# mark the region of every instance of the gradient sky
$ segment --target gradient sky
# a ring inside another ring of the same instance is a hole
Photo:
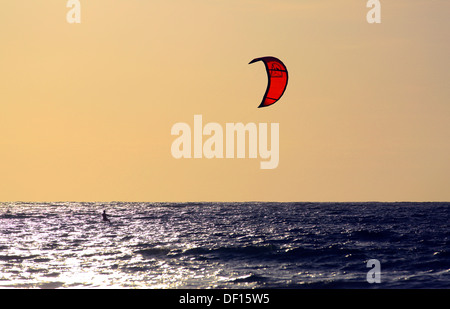
[[[81,24],[68,24],[66,0],[1,0],[0,18],[0,201],[375,201],[450,201],[450,18],[450,2],[446,0],[382,0],[382,24],[367,24],[365,0],[154,0],[81,0]],[[170,135],[172,125],[178,122],[193,124],[194,114],[203,114],[203,122],[280,123],[280,159],[278,169],[261,171],[258,159],[173,159],[170,150],[174,137]],[[269,55],[282,59],[289,71],[289,85],[282,99],[272,107],[258,109],[267,81],[263,63],[247,64],[254,58]]]

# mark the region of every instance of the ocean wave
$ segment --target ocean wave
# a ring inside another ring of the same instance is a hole
[[[39,256],[40,255],[19,256],[21,255],[0,255],[0,261],[15,261],[20,262],[27,259],[33,259]]]
[[[204,247],[197,247],[184,250],[180,255],[208,255],[213,256],[217,258],[223,258],[236,257],[243,256],[241,257],[257,256],[261,257],[268,253],[276,252],[276,246],[269,244],[267,245],[255,245],[233,246],[228,246],[210,247],[212,248]]]
[[[364,250],[349,248],[342,247],[338,245],[331,245],[324,247],[297,247],[286,249],[282,255],[282,258],[291,260],[298,259],[326,258],[327,259],[346,258],[350,257],[354,258],[359,257],[362,261],[366,254]]]
[[[1,215],[0,214],[0,218],[3,219],[22,219],[31,218],[34,216],[30,214],[18,213],[13,213],[15,214],[10,213],[6,213]]]
[[[251,274],[245,275],[240,276],[235,278],[232,278],[228,281],[232,282],[239,283],[257,283],[261,284],[270,281],[270,278],[260,275],[252,273]]]
[[[350,238],[358,240],[374,240],[378,241],[383,240],[388,240],[393,238],[395,234],[395,233],[392,232],[387,230],[371,230],[364,229],[360,230],[357,230],[352,232],[349,236]]]
[[[164,256],[168,255],[171,250],[170,248],[166,248],[162,247],[163,248],[151,248],[139,250],[138,250],[134,252],[141,255],[144,257],[153,257]]]

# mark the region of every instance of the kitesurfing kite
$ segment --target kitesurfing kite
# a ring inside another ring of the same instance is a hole
[[[288,82],[288,74],[286,66],[278,59],[274,57],[260,57],[252,60],[249,64],[254,63],[258,61],[263,61],[265,65],[268,77],[268,83],[267,88],[262,101],[258,108],[269,106],[277,102],[281,97],[284,93]]]

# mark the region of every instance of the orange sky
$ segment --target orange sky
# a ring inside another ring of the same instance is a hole
[[[450,2],[442,0],[406,0],[382,1],[382,24],[368,24],[366,2],[361,0],[230,0],[226,1],[186,0],[111,0],[81,1],[81,24],[70,24],[65,20],[68,9],[64,0],[13,0],[0,3],[0,201],[374,201],[450,201],[450,65],[448,59],[450,52]],[[280,123],[280,155],[278,168],[271,170],[259,169],[260,159],[174,159],[171,154],[171,126],[178,122],[192,123],[195,114],[203,115],[203,122]],[[274,106],[258,109],[267,81],[263,63],[247,64],[254,58],[269,55],[282,59],[289,71],[289,85],[282,99]]]

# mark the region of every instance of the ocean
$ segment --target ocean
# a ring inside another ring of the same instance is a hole
[[[342,288],[369,289],[377,288],[388,289],[450,288],[450,203],[374,203],[171,203],[86,203],[78,202],[34,203],[16,202],[12,203],[0,203],[0,288],[82,288],[193,289],[297,289],[310,288],[319,289]],[[103,209],[107,214],[111,223],[102,221]],[[379,262],[376,275],[370,260]],[[378,282],[369,283],[368,277],[379,278]]]

